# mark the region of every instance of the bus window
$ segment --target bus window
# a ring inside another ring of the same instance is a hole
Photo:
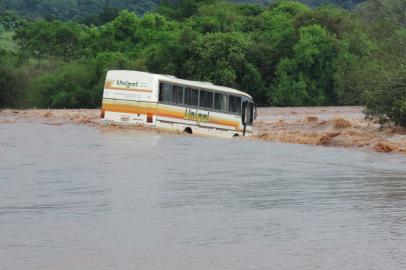
[[[215,93],[215,99],[214,108],[217,109],[215,110],[226,111],[226,108],[227,96],[223,94],[217,93]]]
[[[199,91],[196,89],[192,89],[191,101],[191,105],[194,106],[196,106],[197,108],[198,104],[198,97]]]
[[[241,97],[234,96],[230,95],[229,98],[229,103],[228,112],[233,113],[240,114],[241,112]]]
[[[160,101],[167,102],[171,102],[172,98],[171,99],[172,91],[172,86],[170,84],[164,83],[160,83]]]
[[[171,94],[171,99],[172,103],[176,104],[176,96],[177,98],[176,93],[176,86],[173,86]]]
[[[213,92],[207,92],[206,99],[206,108],[211,109],[213,109]]]
[[[200,90],[199,106],[199,107],[204,108],[206,108],[206,102],[207,92],[203,90]]]
[[[189,88],[185,88],[185,102],[184,100],[185,105],[189,105],[190,107],[191,103],[191,90],[193,90]]]
[[[198,95],[199,93],[197,89],[185,88],[185,105],[194,106],[198,106]]]
[[[175,85],[173,86],[172,99],[172,103],[180,105],[184,104],[183,103],[183,87]]]
[[[183,87],[178,86],[177,99],[177,103],[179,104],[183,104],[183,96],[184,94]]]
[[[199,107],[207,109],[213,109],[213,92],[206,91],[204,90],[200,90]]]
[[[241,114],[241,108],[242,104],[241,101],[241,97],[236,97],[236,112],[237,114]]]

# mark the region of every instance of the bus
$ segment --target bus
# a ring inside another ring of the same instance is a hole
[[[252,127],[256,112],[256,108],[251,96],[246,93],[230,88],[216,85],[207,82],[193,81],[181,79],[168,75],[154,74],[145,72],[124,70],[113,70],[107,72],[103,95],[101,114],[101,122],[108,124],[128,124],[143,125],[159,129],[198,135],[209,135],[225,137],[248,136],[252,135]]]

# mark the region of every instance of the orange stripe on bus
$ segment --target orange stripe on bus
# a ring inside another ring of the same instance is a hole
[[[185,120],[185,115],[184,111],[176,110],[167,108],[163,108],[158,106],[158,108],[153,108],[145,106],[136,105],[132,105],[114,104],[103,102],[102,108],[106,111],[139,114],[151,114],[157,116],[172,118],[178,119]],[[238,130],[239,128],[239,123],[235,121],[222,119],[218,117],[209,116],[209,121],[207,123],[233,127]]]
[[[103,104],[102,108],[109,111],[121,112],[126,113],[141,114],[145,114],[149,113],[156,114],[156,108],[145,107],[141,106],[123,105],[104,103]]]

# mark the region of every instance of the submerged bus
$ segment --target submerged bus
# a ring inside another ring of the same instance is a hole
[[[255,115],[255,105],[250,95],[234,89],[215,85],[207,82],[192,81],[180,79],[173,76],[134,71],[120,70],[114,70],[107,73],[103,96],[101,115],[102,122],[117,124],[139,124],[160,129],[202,135],[211,135],[224,137],[247,136],[252,135],[252,126]]]

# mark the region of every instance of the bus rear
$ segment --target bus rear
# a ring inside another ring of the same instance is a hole
[[[137,124],[154,125],[158,98],[157,86],[154,80],[154,75],[145,72],[121,70],[108,71],[106,78],[103,95],[101,115],[101,119],[103,123],[126,124]]]

